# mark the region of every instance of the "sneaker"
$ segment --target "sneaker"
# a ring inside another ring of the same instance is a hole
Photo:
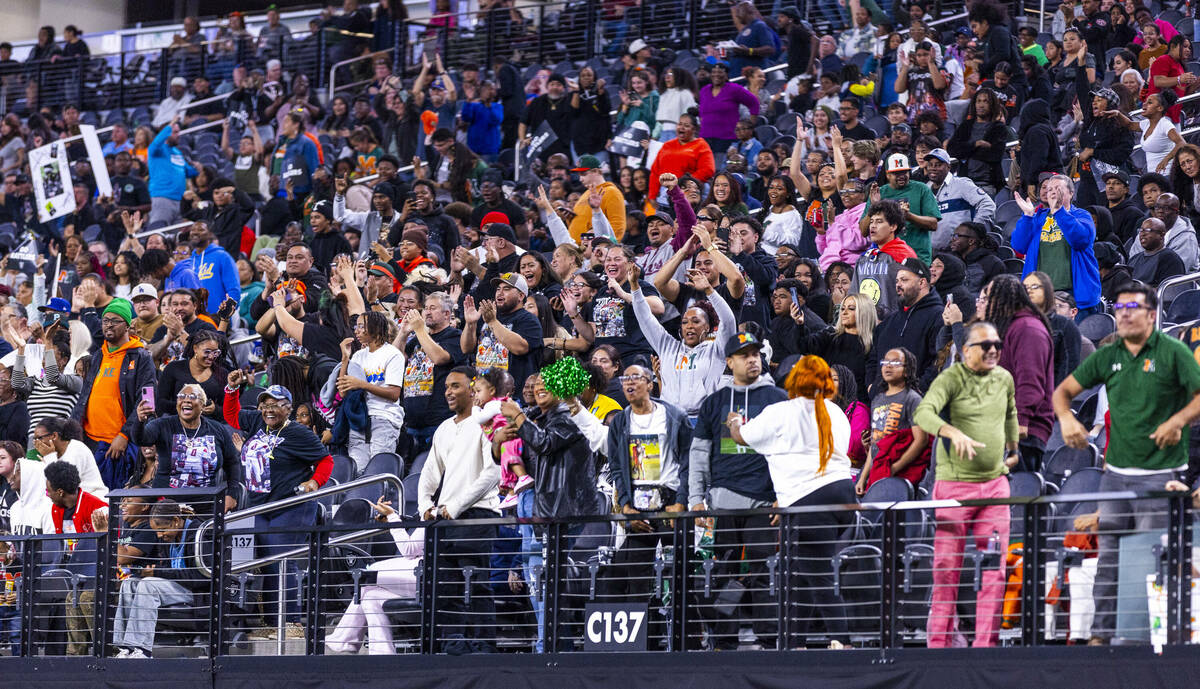
[[[120,648],[117,652],[113,657],[116,658],[125,658],[129,656],[132,650],[128,648]]]
[[[499,503],[499,508],[503,511],[517,506],[519,502],[519,495],[515,492],[511,492]]]
[[[513,495],[517,494],[533,488],[534,484],[534,480],[532,476],[526,475],[519,478],[513,489]]]
[[[285,639],[305,639],[305,628],[301,623],[295,622],[291,622],[286,625],[285,635],[286,633]]]
[[[129,649],[129,653],[123,657],[131,659],[151,659],[153,655],[139,648]]]
[[[1097,636],[1092,636],[1087,643],[1088,646],[1106,646],[1110,645],[1110,641],[1108,638]]]

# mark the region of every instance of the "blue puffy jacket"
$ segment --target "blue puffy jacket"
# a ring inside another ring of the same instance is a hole
[[[1079,309],[1095,307],[1101,301],[1101,289],[1098,263],[1092,250],[1096,239],[1096,228],[1090,214],[1084,209],[1072,206],[1060,208],[1053,217],[1071,248],[1071,273],[1074,297]],[[1041,232],[1050,210],[1041,205],[1032,217],[1023,215],[1017,222],[1010,239],[1013,250],[1026,256],[1022,278],[1037,269]]]

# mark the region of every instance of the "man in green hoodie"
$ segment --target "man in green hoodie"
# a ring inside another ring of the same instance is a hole
[[[940,443],[932,498],[936,500],[992,499],[1009,497],[1006,463],[1016,462],[1019,426],[1015,403],[1015,385],[1011,374],[998,366],[1002,341],[994,325],[979,321],[967,329],[962,362],[954,364],[935,379],[913,415],[916,423]],[[994,547],[1000,553],[1007,552],[1010,517],[1007,505],[937,508],[935,515],[937,524],[934,545],[934,586],[927,628],[929,649],[951,647],[953,640],[960,569],[968,536],[980,551]],[[996,646],[1005,586],[1003,571],[995,568],[984,570],[976,601],[975,647]],[[949,422],[940,415],[943,410],[949,410]]]

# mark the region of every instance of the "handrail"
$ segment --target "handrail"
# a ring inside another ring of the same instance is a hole
[[[1162,328],[1164,313],[1164,296],[1167,288],[1180,284],[1200,280],[1200,272],[1196,272],[1185,275],[1176,276],[1163,281],[1157,289],[1157,302],[1156,323],[1158,327]]]
[[[1200,91],[1183,96],[1177,99],[1176,105],[1184,105],[1195,101],[1200,100]],[[1131,118],[1144,114],[1144,110],[1140,108],[1139,109],[1132,111],[1127,115]]]
[[[140,232],[133,235],[136,240],[156,234],[162,234],[172,232],[176,232],[186,227],[189,227],[195,223],[188,221],[172,225],[155,229]]]
[[[309,502],[364,486],[379,483],[391,483],[398,491],[397,505],[404,505],[404,487],[400,478],[393,474],[388,473],[362,477],[342,484],[325,487],[312,492],[296,494],[277,501],[226,514],[224,520],[226,524],[235,521]],[[308,547],[301,547],[277,555],[256,559],[232,568],[230,573],[234,574],[252,570],[271,563],[291,558],[308,551]],[[211,528],[214,520],[210,519],[196,530],[196,566],[206,577],[211,576],[212,570],[203,562],[201,557],[204,532]],[[387,529],[373,529],[368,532],[358,532],[354,534],[360,538],[387,531]]]
[[[375,52],[346,59],[333,64],[330,68],[327,93],[327,102],[331,102],[336,93],[336,72],[339,67],[352,63],[365,60],[374,60],[379,57],[394,52],[395,47]],[[356,84],[349,84],[342,87],[352,86]]]
[[[233,90],[224,94],[218,95],[203,99],[187,103],[179,107],[180,112],[195,106],[207,104],[228,99],[233,94]]]

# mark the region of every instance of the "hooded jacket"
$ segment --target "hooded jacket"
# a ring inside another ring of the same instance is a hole
[[[253,216],[256,209],[253,200],[244,191],[234,191],[232,202],[222,207],[210,204],[200,213],[193,215],[191,219],[207,221],[216,240],[231,256],[240,252],[243,229]]]
[[[949,252],[941,252],[935,255],[935,260],[941,260],[944,269],[934,285],[940,294],[953,301],[962,313],[964,322],[969,322],[975,315],[975,298],[967,289],[964,283],[967,275],[967,266],[959,257]]]
[[[1094,306],[1100,302],[1100,284],[1098,264],[1093,251],[1093,246],[1096,240],[1096,229],[1090,214],[1082,208],[1072,206],[1068,209],[1062,206],[1054,215],[1054,220],[1071,248],[1070,258],[1073,295],[1079,309],[1086,309]],[[1047,207],[1039,207],[1033,216],[1022,215],[1017,221],[1010,240],[1013,250],[1026,256],[1021,279],[1037,269],[1042,229],[1050,213]]]
[[[972,221],[990,225],[995,215],[996,207],[995,201],[969,178],[948,173],[943,183],[934,193],[941,216],[936,229],[931,236],[932,249],[936,252],[948,249],[954,230],[962,223]],[[998,184],[992,182],[997,189],[1004,184],[1001,176]],[[930,183],[931,191],[934,186]]]
[[[676,503],[688,505],[688,457],[691,445],[692,427],[684,411],[675,405],[653,397],[652,402],[663,407],[666,415],[666,431],[664,444],[661,448],[663,487],[676,492]],[[633,485],[629,442],[632,411],[631,405],[611,417],[606,455],[608,459],[610,476],[614,486],[617,508],[633,504]]]
[[[114,366],[119,361],[119,367],[117,372],[120,409],[125,418],[120,433],[128,439],[132,438],[136,414],[132,414],[141,398],[141,392],[144,387],[156,385],[156,369],[149,351],[138,337],[131,336],[126,344],[110,352],[107,343],[102,343],[97,353],[92,356],[88,370],[84,378],[84,385],[71,416],[82,424],[86,423],[92,387],[103,366]],[[110,405],[111,400],[104,400]]]
[[[694,347],[688,347],[680,340],[667,333],[658,319],[651,311],[641,289],[633,291],[633,309],[644,336],[661,360],[662,397],[677,405],[690,415],[698,413],[701,404],[706,396],[715,389],[726,366],[724,348],[726,341],[737,331],[737,320],[720,294],[715,290],[707,298],[719,317],[714,339],[704,339]]]
[[[1107,209],[1112,219],[1113,226],[1112,231],[1119,238],[1119,242],[1115,242],[1118,246],[1122,246],[1137,235],[1140,222],[1147,216],[1146,212],[1135,203],[1132,197],[1127,197],[1115,206],[1111,206]],[[1104,240],[1098,228],[1097,237]]]
[[[538,488],[535,493],[533,517],[567,517],[600,514],[601,506],[597,498],[595,468],[592,451],[579,427],[573,420],[566,403],[560,402],[545,412],[538,408],[533,409],[517,433],[522,442],[522,458]]]
[[[931,286],[929,293],[909,307],[899,309],[880,322],[874,332],[873,344],[867,359],[868,386],[874,387],[880,378],[878,363],[889,350],[898,347],[906,348],[916,356],[916,368],[922,389],[926,389],[938,372],[935,363],[937,355],[936,339],[942,323],[943,299]]]
[[[745,509],[768,505],[776,498],[766,459],[759,453],[732,440],[725,423],[730,412],[737,411],[746,419],[754,418],[768,405],[787,400],[787,394],[773,384],[769,376],[764,375],[745,387],[734,384],[731,376],[722,376],[721,387],[705,398],[701,406],[689,453],[688,492],[691,506],[704,501],[712,509]]]
[[[1006,270],[1005,265],[990,249],[979,247],[967,253],[962,259],[966,267],[966,273],[963,283],[967,290],[973,297],[978,295],[984,285],[997,275],[1003,274]]]
[[[46,492],[46,481],[44,475],[44,463],[18,457],[21,485],[17,500],[10,508],[9,515],[10,530],[14,535],[46,534],[55,533],[55,525],[52,515],[52,504]],[[13,490],[5,481],[3,485],[4,490]]]
[[[1189,272],[1194,271],[1200,263],[1200,247],[1198,243],[1197,236],[1191,222],[1182,213],[1168,230],[1164,240],[1165,247],[1175,252],[1183,263],[1185,270]],[[1146,253],[1140,242],[1135,239],[1130,243],[1128,254],[1130,259],[1137,255]]]
[[[1009,129],[1002,119],[998,118],[990,122],[981,140],[989,143],[991,147],[979,148],[975,146],[977,139],[972,139],[971,135],[975,121],[967,120],[957,127],[948,141],[947,152],[960,161],[957,168],[960,174],[966,174],[972,159],[988,166],[989,174],[987,179],[978,180],[999,189],[1004,186],[1004,177],[1001,161],[1007,154],[1006,146],[1009,138]],[[939,203],[942,197],[938,193]],[[943,209],[943,221],[946,216]],[[935,250],[939,245],[935,242]]]
[[[1041,99],[1033,99],[1026,103],[1021,110],[1019,139],[1021,144],[1018,160],[1022,182],[1026,186],[1037,183],[1038,175],[1043,172],[1062,173],[1063,163],[1056,134],[1051,124],[1049,103]]]
[[[1054,347],[1051,335],[1037,314],[1024,309],[1015,315],[1003,336],[1003,349],[1000,355],[999,365],[1011,374],[1015,385],[1015,402],[1020,426],[1027,428],[1030,435],[1044,442],[1049,438],[1054,418],[1051,400],[1054,388]]]
[[[1093,219],[1096,229],[1096,241],[1104,241],[1116,243],[1115,234],[1115,226],[1114,219],[1110,211],[1106,206],[1100,205],[1090,205],[1085,207]],[[1135,228],[1135,237],[1137,232]]]

